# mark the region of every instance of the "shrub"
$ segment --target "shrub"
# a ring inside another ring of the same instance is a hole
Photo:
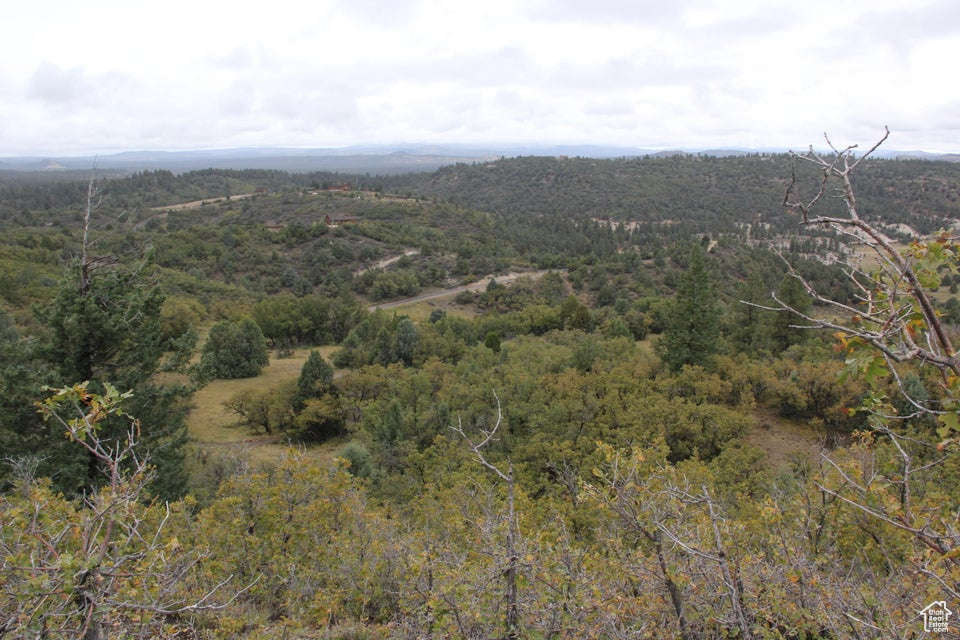
[[[238,322],[222,321],[212,327],[201,353],[200,370],[203,377],[229,379],[255,377],[269,361],[266,342],[258,325],[250,317]]]

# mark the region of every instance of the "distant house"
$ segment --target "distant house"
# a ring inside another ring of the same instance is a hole
[[[348,183],[343,183],[339,184],[326,184],[323,189],[325,191],[336,192],[343,191],[348,192],[352,190],[352,185]]]
[[[264,187],[256,187],[254,191],[255,194],[263,194],[267,192],[267,189]]]
[[[324,219],[327,226],[335,226],[344,224],[355,223],[357,222],[357,217],[344,213],[336,213],[332,214],[327,214]]]

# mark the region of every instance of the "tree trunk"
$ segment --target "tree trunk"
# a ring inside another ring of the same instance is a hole
[[[689,629],[688,623],[685,617],[682,596],[679,586],[673,581],[669,574],[663,547],[661,533],[657,531],[648,537],[654,542],[657,558],[664,584],[669,594],[677,619],[682,640],[695,640]]]

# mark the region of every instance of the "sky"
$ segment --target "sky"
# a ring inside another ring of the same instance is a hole
[[[0,42],[0,155],[73,156],[132,150],[186,150],[265,146],[309,148],[380,144],[602,144],[653,149],[802,148],[823,143],[825,132],[837,146],[873,144],[890,127],[889,149],[960,153],[960,83],[955,72],[960,45],[960,4],[954,0],[274,0],[167,0],[147,3],[128,0],[15,0],[4,9],[4,34]]]

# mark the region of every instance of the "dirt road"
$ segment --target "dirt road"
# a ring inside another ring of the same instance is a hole
[[[157,207],[153,207],[152,210],[163,211],[169,210],[173,211],[196,208],[207,204],[211,204],[227,200],[227,197],[216,197],[174,205],[170,205]],[[257,194],[239,194],[230,196],[229,197],[230,200],[238,200],[252,197]]]
[[[354,275],[358,276],[369,271],[377,269],[382,269],[400,260],[404,257],[412,257],[420,254],[420,250],[410,249],[399,255],[384,259],[370,266],[354,271]]]
[[[437,298],[456,295],[464,291],[480,291],[485,290],[491,280],[495,279],[499,284],[510,284],[520,277],[526,276],[536,280],[548,272],[547,270],[529,272],[487,276],[480,280],[466,285],[431,291],[412,297],[375,304],[368,307],[369,311],[393,308]]]

